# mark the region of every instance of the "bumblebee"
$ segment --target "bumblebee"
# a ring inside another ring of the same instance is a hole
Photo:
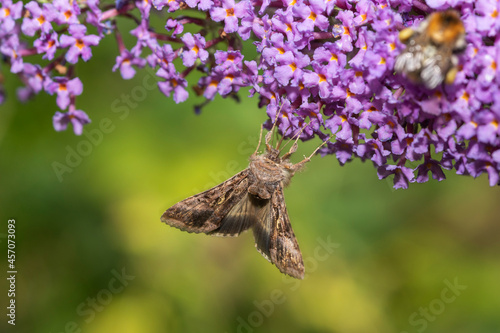
[[[413,82],[422,84],[430,89],[434,89],[443,82],[452,84],[458,71],[457,67],[458,61],[457,55],[465,50],[466,45],[465,36],[465,28],[458,12],[454,10],[448,10],[440,12],[435,12],[430,15],[415,28],[406,28],[400,31],[399,36],[400,41],[407,46],[405,50],[396,57],[395,68],[396,72],[403,73]]]

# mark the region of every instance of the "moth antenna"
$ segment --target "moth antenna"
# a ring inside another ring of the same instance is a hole
[[[316,154],[319,149],[327,143],[331,141],[330,140],[333,136],[333,134],[329,136],[328,139],[323,141],[312,153],[309,157],[305,157],[302,161],[294,165],[293,168],[294,170],[298,170],[303,167],[304,164],[310,161],[312,157]]]
[[[330,141],[330,140],[333,136],[333,134],[329,136],[328,139],[323,141],[313,152],[307,159],[310,160],[317,152],[320,148]]]
[[[261,127],[260,131],[258,144],[256,148],[256,151],[251,155],[257,155],[262,141],[262,137],[264,125],[261,125]]]

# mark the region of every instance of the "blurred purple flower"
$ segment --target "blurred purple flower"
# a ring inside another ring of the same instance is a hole
[[[83,126],[91,122],[88,116],[84,111],[78,110],[71,110],[64,113],[57,111],[53,117],[53,126],[56,131],[62,131],[66,130],[69,123],[72,123],[74,132],[77,135],[81,135],[83,131]]]
[[[181,54],[184,66],[188,67],[193,66],[196,60],[200,59],[202,63],[206,61],[208,57],[208,53],[205,49],[205,38],[199,34],[195,34],[194,37],[191,33],[187,33],[181,38],[184,43],[186,50],[183,52]]]
[[[115,71],[119,68],[121,74],[124,79],[130,79],[134,77],[136,72],[133,66],[136,66],[140,68],[144,67],[146,63],[146,59],[140,58],[137,52],[133,53],[125,49],[121,53],[116,59],[116,62],[112,70]]]
[[[70,97],[79,95],[83,92],[83,87],[82,83],[79,78],[69,79],[66,77],[55,77],[50,80],[46,80],[44,84],[44,88],[48,93],[52,95],[55,93],[58,95],[56,101],[58,106],[63,110],[67,108],[70,104]]]
[[[29,12],[29,16],[25,17],[21,28],[23,33],[29,36],[34,36],[35,33],[40,30],[44,33],[49,33],[52,29],[51,22],[57,17],[58,13],[57,11],[51,3],[44,3],[41,9],[39,5],[36,1],[32,1],[25,5],[25,9]]]
[[[11,0],[2,0],[0,10],[0,37],[12,31],[15,25],[15,20],[17,20],[21,17],[23,5],[22,1],[19,1],[13,4]]]

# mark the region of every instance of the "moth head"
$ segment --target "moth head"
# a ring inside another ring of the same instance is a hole
[[[280,150],[269,145],[266,145],[266,158],[267,158],[276,163],[280,163],[281,161],[280,154]]]

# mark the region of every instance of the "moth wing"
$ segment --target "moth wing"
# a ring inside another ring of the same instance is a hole
[[[231,178],[220,184],[208,190],[183,200],[166,210],[162,216],[160,221],[184,231],[198,233],[210,233],[221,227],[223,221],[232,209],[238,206],[244,204],[243,200],[247,195],[249,184],[249,170],[245,169]]]
[[[303,279],[304,275],[304,266],[301,253],[288,216],[283,192],[283,188],[280,183],[276,188],[267,206],[260,209],[257,214],[258,220],[253,229],[257,249],[261,254],[278,267],[281,272],[289,275],[295,278]]]
[[[222,220],[218,228],[210,232],[210,235],[219,236],[228,236],[233,237],[237,236],[244,231],[255,225],[258,220],[257,215],[261,207],[254,197],[248,194],[248,191],[239,202],[231,208],[229,212]]]

